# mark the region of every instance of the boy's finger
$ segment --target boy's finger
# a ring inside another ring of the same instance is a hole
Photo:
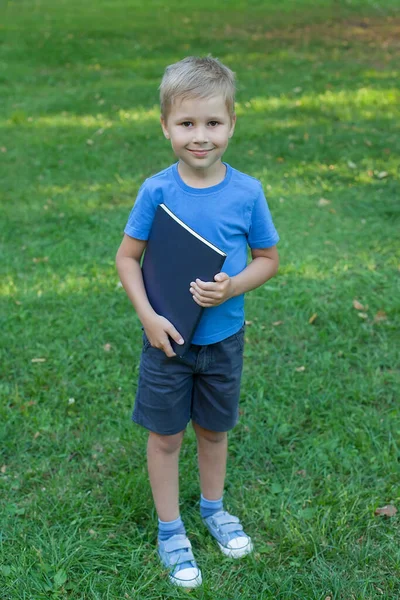
[[[176,356],[176,355],[173,350],[171,345],[168,341],[163,348],[163,350],[167,357],[172,357]]]
[[[221,273],[216,274],[214,278],[216,282],[221,282],[229,279],[229,277],[226,273],[222,272],[219,272]]]
[[[160,349],[164,352],[167,357],[172,357],[176,355],[173,350],[169,339],[168,335],[165,335],[165,337],[162,342],[160,346]]]
[[[201,299],[219,299],[221,296],[221,292],[216,291],[198,290],[193,290],[192,294],[197,297]]]
[[[217,284],[216,282],[203,282],[202,280],[198,279],[197,278],[195,282],[192,282],[192,285],[196,285],[202,290],[208,291],[209,289],[210,291],[214,290]]]
[[[219,292],[218,288],[214,287],[213,289],[207,289],[199,288],[201,287],[195,285],[190,288],[190,293],[195,294],[202,296],[206,296],[211,297],[216,296],[220,293]]]
[[[184,341],[181,335],[175,328],[171,323],[170,326],[166,329],[166,333],[177,343],[181,345],[185,342]]]
[[[212,303],[205,300],[202,300],[195,296],[193,296],[193,299],[198,305],[204,307],[202,308],[212,307],[216,305]]]

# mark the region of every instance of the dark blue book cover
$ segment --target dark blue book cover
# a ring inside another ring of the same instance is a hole
[[[198,278],[204,281],[214,281],[214,277],[222,268],[226,254],[187,226],[170,211],[165,204],[160,204],[157,208],[147,244],[142,267],[145,288],[149,301],[155,312],[168,319],[182,336],[185,343],[181,346],[170,339],[174,352],[179,356],[183,356],[190,344],[204,309],[195,302],[189,290],[191,282]]]

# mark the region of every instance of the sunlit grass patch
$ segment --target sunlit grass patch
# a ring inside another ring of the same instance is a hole
[[[238,115],[246,114],[246,109],[251,109],[252,112],[269,114],[281,110],[288,111],[297,109],[300,114],[302,108],[311,109],[317,112],[328,108],[333,110],[338,117],[347,120],[354,116],[358,120],[382,117],[381,110],[385,110],[384,118],[390,118],[400,113],[400,92],[396,87],[379,90],[363,87],[353,90],[327,90],[322,93],[303,94],[303,88],[293,88],[292,98],[285,95],[278,97],[256,97],[248,100],[244,107],[239,104]],[[392,111],[388,113],[388,109]]]
[[[28,117],[22,112],[13,114],[6,124],[12,124],[19,125],[23,123],[30,124],[35,127],[40,129],[44,127],[89,129],[90,128],[98,127],[106,129],[112,127],[114,123],[122,122],[120,123],[140,121],[142,122],[159,120],[159,107],[154,107],[150,109],[140,108],[140,107],[133,110],[124,110],[120,109],[117,111],[114,120],[107,115],[99,113],[95,115],[91,114],[85,115],[78,115],[69,113],[65,111],[60,114],[36,117]]]

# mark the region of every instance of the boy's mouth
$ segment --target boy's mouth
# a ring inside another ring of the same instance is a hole
[[[204,157],[208,155],[208,153],[212,151],[212,149],[202,150],[204,149],[187,149],[191,154],[197,157]]]

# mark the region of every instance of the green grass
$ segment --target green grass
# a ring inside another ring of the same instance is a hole
[[[1,319],[0,600],[186,598],[188,594],[171,588],[155,557],[156,519],[145,469],[145,432],[130,423],[140,352],[140,324],[118,282],[113,259],[138,188],[144,178],[170,164],[174,157],[158,125],[157,88],[164,66],[186,55],[213,53],[235,70],[239,80],[237,129],[226,157],[233,166],[262,179],[280,236],[280,274],[247,297],[247,340],[240,423],[232,434],[225,499],[228,508],[241,516],[257,547],[254,555],[234,564],[220,555],[200,524],[194,435],[189,427],[182,454],[182,513],[206,582],[189,597],[208,600],[325,600],[393,600],[400,596],[399,518],[374,517],[375,507],[400,503],[399,454],[400,423],[398,403],[399,375],[398,332],[399,320],[399,220],[400,14],[397,1],[264,1],[201,2],[64,2],[4,2],[0,16]],[[355,298],[364,309],[353,308]]]

